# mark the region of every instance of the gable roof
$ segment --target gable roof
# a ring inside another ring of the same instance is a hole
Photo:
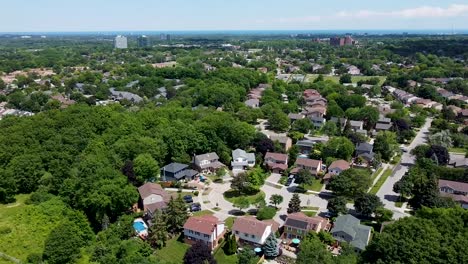
[[[468,183],[459,182],[446,180],[439,180],[438,184],[439,188],[446,187],[450,188],[456,191],[461,192],[468,193]]]
[[[392,124],[390,123],[377,123],[375,127],[376,130],[389,130],[392,126]]]
[[[341,170],[346,170],[350,168],[350,163],[344,160],[337,160],[333,162],[332,162],[328,168],[330,170],[337,168]]]
[[[170,172],[171,173],[175,173],[183,170],[189,167],[188,166],[188,165],[183,164],[179,163],[172,163],[167,165],[162,168],[162,171]]]
[[[244,158],[250,161],[255,161],[255,154],[253,153],[248,153],[245,151],[241,149],[235,149],[237,150],[233,150],[232,153],[233,160],[237,159],[238,158]]]
[[[289,214],[284,224],[286,226],[294,227],[299,229],[308,230],[321,231],[319,230],[318,230],[319,224],[322,224],[321,228],[326,228],[324,227],[328,224],[328,220],[324,218],[315,216],[316,217],[309,217],[304,214],[305,213],[299,212],[297,213]]]
[[[212,160],[219,159],[219,156],[214,152],[210,152],[212,153],[208,153],[195,156],[195,159],[199,161],[204,160]]]
[[[236,219],[233,224],[232,229],[234,231],[238,231],[238,232],[261,237],[265,232],[268,226],[271,226],[271,224],[263,222],[258,220],[254,217],[250,216],[245,216],[247,217],[242,217],[236,218]]]
[[[167,193],[161,186],[161,185],[153,183],[145,183],[145,184],[139,187],[138,190],[142,199],[144,199],[154,194],[164,196],[168,195],[167,194]]]
[[[362,143],[359,143],[356,148],[357,151],[359,151],[372,152],[373,150],[373,145],[366,142]]]
[[[362,121],[358,121],[350,120],[350,125],[353,127],[359,127],[363,126],[363,122]]]
[[[271,158],[277,161],[281,161],[286,162],[288,158],[288,156],[287,154],[279,153],[267,152],[265,155],[265,160],[269,158]]]
[[[297,158],[295,164],[295,165],[299,165],[304,166],[315,168],[319,168],[321,164],[321,161],[319,160],[310,159],[306,158]]]
[[[189,217],[185,223],[183,228],[204,234],[210,235],[213,233],[220,221],[217,217],[210,215],[206,215],[204,216],[193,216]]]

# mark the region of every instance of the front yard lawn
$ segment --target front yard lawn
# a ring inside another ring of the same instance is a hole
[[[304,189],[317,192],[320,192],[323,187],[323,184],[322,184],[320,179],[316,179],[314,178],[312,182],[312,184],[308,185],[304,184],[302,185]]]
[[[449,148],[449,152],[454,153],[460,154],[464,154],[466,153],[466,149],[462,148]]]
[[[214,257],[218,264],[237,264],[238,262],[238,258],[236,254],[230,255],[229,256],[225,254],[223,248],[221,247],[225,245],[224,244],[223,242],[219,249],[215,252]]]
[[[224,198],[228,201],[234,204],[237,200],[238,199],[241,197],[247,198],[247,201],[248,199],[251,205],[261,197],[265,198],[265,194],[263,191],[259,191],[259,192],[253,195],[251,195],[241,194],[236,191],[231,189],[224,193]]]
[[[208,210],[204,210],[196,212],[195,213],[194,211],[193,216],[200,216],[209,215],[213,215],[214,213],[212,211]]]
[[[235,219],[237,218],[235,217],[229,217],[225,220],[225,224],[228,229],[232,229],[233,224]]]
[[[388,169],[384,171],[384,172],[376,183],[371,189],[369,193],[372,194],[377,194],[381,187],[387,179],[392,173],[392,169]]]

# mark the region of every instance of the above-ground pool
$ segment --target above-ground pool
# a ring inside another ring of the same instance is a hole
[[[143,222],[137,221],[138,222],[134,222],[133,225],[134,229],[139,233],[140,233],[146,230],[146,228]]]

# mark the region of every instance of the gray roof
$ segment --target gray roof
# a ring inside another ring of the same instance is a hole
[[[321,117],[317,117],[313,116],[315,117],[311,117],[311,120],[317,122],[323,122],[321,123],[325,122],[325,118]]]
[[[259,105],[260,101],[257,99],[250,99],[248,100],[247,100],[244,102],[246,106],[253,107],[257,107]]]
[[[113,97],[117,100],[125,99],[136,103],[143,101],[143,98],[138,95],[129,92],[121,91],[116,91],[115,88],[110,88],[110,91]]]
[[[317,143],[311,140],[298,140],[296,144],[297,146],[312,147]]]
[[[293,120],[303,119],[306,117],[302,114],[298,113],[299,114],[294,113],[290,113],[289,115],[288,113],[288,117]]]
[[[362,121],[357,121],[351,120],[350,123],[351,126],[354,127],[360,127],[364,124],[363,123]]]
[[[391,122],[390,124],[384,123],[377,123],[375,129],[378,130],[389,130],[392,126]]]
[[[307,229],[308,223],[304,221],[302,221],[295,219],[291,218],[287,218],[285,223],[283,224],[286,226],[297,227],[295,228],[303,229],[303,230]]]
[[[246,151],[239,149],[235,149],[237,150],[232,151],[232,156],[234,161],[235,160],[239,158],[243,158],[249,161],[254,161],[256,160],[255,155],[254,153],[247,153]]]
[[[362,143],[359,143],[356,148],[357,151],[359,151],[372,152],[373,150],[373,145],[366,142]]]
[[[371,227],[361,225],[359,219],[353,216],[348,214],[349,215],[342,215],[336,218],[333,229],[332,228],[331,233],[342,232],[346,233],[352,237],[352,241],[350,241],[350,244],[359,249],[364,250],[368,243],[368,240],[370,236],[371,231]]]
[[[202,160],[215,160],[219,159],[219,156],[214,152],[210,153],[208,153],[195,156],[195,160],[201,161]]]
[[[379,117],[378,123],[391,123],[391,119],[390,118],[382,117],[380,119]]]
[[[184,164],[178,163],[172,163],[163,167],[162,170],[168,172],[175,173],[182,170],[186,169],[189,166]]]
[[[127,84],[126,87],[127,88],[131,88],[135,85],[139,83],[139,80],[134,80],[136,81],[133,81]]]

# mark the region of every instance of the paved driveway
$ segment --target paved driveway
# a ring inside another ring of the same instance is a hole
[[[429,133],[429,129],[431,125],[432,119],[427,119],[425,124],[420,130],[412,142],[407,149],[407,151],[402,156],[401,163],[396,166],[392,174],[385,182],[382,186],[377,194],[385,205],[385,208],[392,210],[394,213],[394,218],[397,219],[410,215],[404,212],[404,208],[400,208],[395,206],[395,202],[400,195],[394,192],[393,191],[393,187],[396,182],[399,181],[408,170],[410,165],[414,164],[414,157],[409,153],[417,146],[426,143],[427,139],[427,134]]]

